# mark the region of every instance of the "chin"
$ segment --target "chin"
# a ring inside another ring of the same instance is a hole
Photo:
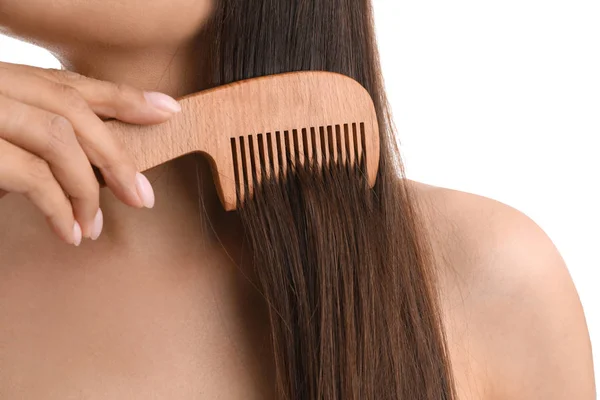
[[[49,48],[56,46],[91,46],[95,45],[127,48],[136,47],[146,47],[154,45],[176,45],[196,36],[209,19],[213,11],[212,2],[197,0],[149,0],[141,10],[139,1],[129,1],[87,0],[83,2],[70,0],[63,1],[61,7],[53,6],[46,0],[0,0],[0,33]]]

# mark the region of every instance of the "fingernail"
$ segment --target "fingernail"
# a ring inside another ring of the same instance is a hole
[[[150,183],[146,177],[142,174],[138,172],[136,175],[136,186],[138,194],[142,201],[144,207],[149,208],[153,208],[155,201],[155,197],[153,189]]]
[[[176,100],[169,96],[165,94],[158,92],[144,92],[144,95],[148,103],[161,110],[173,113],[177,113],[181,111],[181,106]]]
[[[80,226],[78,222],[76,221],[75,221],[73,229],[73,243],[75,246],[79,246],[81,244],[82,236],[82,231]]]
[[[94,219],[93,227],[92,230],[90,238],[94,240],[98,239],[102,231],[103,225],[103,214],[101,209],[98,209],[98,210]]]

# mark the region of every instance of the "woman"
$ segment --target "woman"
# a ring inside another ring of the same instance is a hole
[[[10,64],[0,64],[0,219],[0,399],[594,399],[590,345],[581,306],[563,261],[546,235],[528,218],[506,205],[473,195],[405,180],[394,142],[380,78],[368,0],[221,0],[81,1],[3,0],[0,9],[1,32],[41,45],[54,53],[68,71],[51,71]],[[208,163],[192,155],[147,172],[149,180],[135,170],[128,156],[101,120],[112,117],[135,124],[161,123],[180,110],[171,98],[240,79],[295,70],[328,70],[349,75],[364,85],[374,98],[381,126],[382,154],[375,190],[366,190],[360,171],[333,167],[320,176],[298,167],[286,183],[267,182],[237,213],[223,213],[216,195]],[[99,190],[91,165],[98,166],[108,186]],[[55,234],[44,228],[44,215]],[[63,246],[56,237],[76,246]]]

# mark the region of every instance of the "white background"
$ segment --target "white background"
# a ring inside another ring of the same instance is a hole
[[[600,290],[596,287],[600,260],[600,179],[599,137],[600,133],[600,4],[597,0],[508,0],[500,1],[462,0],[432,0],[420,1],[374,0],[378,35],[387,89],[394,113],[409,178],[436,185],[476,193],[502,201],[522,211],[536,221],[550,236],[567,262],[583,303],[593,344],[596,348],[595,364],[600,367]],[[59,67],[58,62],[43,50],[0,36],[0,60],[46,67]]]

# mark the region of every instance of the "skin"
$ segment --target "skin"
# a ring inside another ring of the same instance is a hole
[[[188,156],[147,173],[157,201],[152,210],[142,209],[143,199],[126,196],[125,186],[135,184],[135,172],[125,166],[122,179],[96,192],[91,188],[80,205],[66,203],[73,214],[53,231],[47,228],[41,206],[14,192],[0,199],[0,369],[0,398],[89,399],[272,399],[265,305],[254,287],[251,272],[238,267],[243,256],[236,217],[221,211],[206,161]],[[437,258],[442,308],[460,399],[593,399],[595,393],[589,338],[582,309],[564,262],[547,236],[533,221],[514,209],[488,198],[408,181]],[[0,4],[0,32],[47,47],[71,71],[99,81],[82,81],[79,76],[55,72],[52,78],[75,89],[95,114],[129,119],[133,123],[156,123],[168,119],[170,113],[149,109],[142,91],[158,91],[177,97],[204,88],[203,26],[214,6],[209,0],[151,0],[147,1],[3,0]],[[98,205],[103,209],[104,229],[95,243],[85,239],[79,247],[67,246],[71,224],[80,219],[84,235],[90,232]],[[119,165],[127,165],[127,155],[108,145],[110,136],[98,127],[92,135],[98,142],[83,154],[104,151]],[[102,82],[116,83],[125,92],[102,101]],[[21,82],[27,81],[36,71],[21,71]],[[24,86],[39,90],[40,80]],[[58,110],[70,123],[69,110]]]
[[[596,399],[591,346],[582,307],[564,261],[550,239],[536,223],[519,211],[492,199],[468,193],[411,182],[432,243],[439,273],[439,284],[444,321],[447,331],[449,347],[460,399]]]

